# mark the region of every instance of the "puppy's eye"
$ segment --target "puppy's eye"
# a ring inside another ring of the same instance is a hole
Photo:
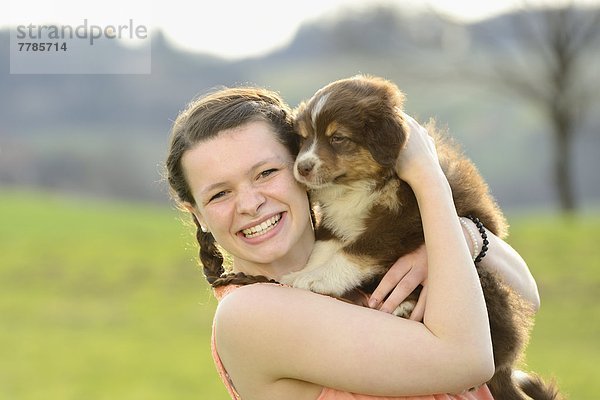
[[[346,142],[350,140],[347,137],[338,135],[332,135],[330,139],[331,144],[341,144]]]

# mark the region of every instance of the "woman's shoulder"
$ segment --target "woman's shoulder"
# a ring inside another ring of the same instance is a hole
[[[302,299],[315,294],[304,290],[293,288],[285,285],[270,283],[257,283],[231,288],[227,288],[220,300],[216,311],[215,318],[217,322],[222,319],[232,317],[237,319],[242,318],[246,315],[257,317],[257,314],[267,314],[282,307],[282,301],[287,300]]]
[[[253,299],[263,299],[264,296],[270,297],[276,295],[281,292],[281,289],[290,287],[282,284],[272,283],[253,283],[255,284],[239,285],[228,285],[214,289],[215,295],[219,301],[219,308],[223,307],[223,304],[250,301]]]
[[[292,329],[298,329],[299,324],[304,330],[319,324],[315,318],[315,310],[322,310],[332,308],[332,313],[338,313],[340,305],[348,306],[347,304],[331,297],[284,285],[265,283],[259,283],[238,287],[222,298],[216,310],[214,319],[216,336],[220,341],[227,340],[247,342],[249,335],[259,334],[271,335],[275,341],[278,337],[277,333],[287,328]]]
[[[306,314],[299,307],[307,311],[307,301],[303,300],[315,296],[320,296],[310,292],[281,285],[261,283],[237,287],[221,300],[215,313],[214,328],[215,347],[222,361],[240,393],[268,390],[274,390],[281,387],[282,383],[272,386],[276,382],[282,382],[281,378],[291,376],[292,366],[290,362],[299,347],[298,341],[305,336],[297,334],[300,329],[311,330],[310,323],[302,314]],[[318,390],[311,384],[309,389],[316,393]],[[305,385],[303,390],[308,390]]]

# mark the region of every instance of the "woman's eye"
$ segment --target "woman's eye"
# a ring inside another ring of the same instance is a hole
[[[216,200],[224,196],[225,196],[226,192],[224,191],[222,191],[215,194],[209,198],[209,202]]]
[[[277,171],[277,169],[273,168],[272,169],[268,169],[260,173],[260,177],[267,177],[271,175],[273,173]]]

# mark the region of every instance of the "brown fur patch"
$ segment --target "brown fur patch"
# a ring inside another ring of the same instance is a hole
[[[303,138],[308,138],[308,131],[306,123],[304,120],[298,120],[296,124],[296,132]]]
[[[325,136],[327,137],[331,137],[337,130],[338,132],[339,127],[338,123],[335,121],[331,121],[333,122],[329,123],[325,131]]]

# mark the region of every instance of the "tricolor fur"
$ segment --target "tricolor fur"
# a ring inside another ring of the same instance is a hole
[[[317,213],[316,245],[306,268],[284,277],[283,281],[294,286],[341,297],[355,288],[371,291],[395,260],[423,245],[424,239],[420,216],[414,193],[395,173],[395,162],[407,138],[402,112],[404,96],[394,84],[384,79],[366,76],[358,76],[331,83],[320,90],[309,100],[298,107],[295,122],[297,132],[302,138],[302,145],[294,167],[295,177],[308,188]],[[497,399],[527,399],[510,376],[524,349],[531,324],[531,311],[523,301],[490,272],[479,269],[489,314],[497,373],[488,384]],[[474,166],[447,137],[440,135],[431,123],[427,130],[435,138],[438,155],[451,187],[458,214],[478,216],[486,227],[502,238],[506,235],[507,226],[501,211],[490,194],[487,185]],[[410,313],[410,306],[402,311]],[[553,399],[549,396],[538,399]]]

